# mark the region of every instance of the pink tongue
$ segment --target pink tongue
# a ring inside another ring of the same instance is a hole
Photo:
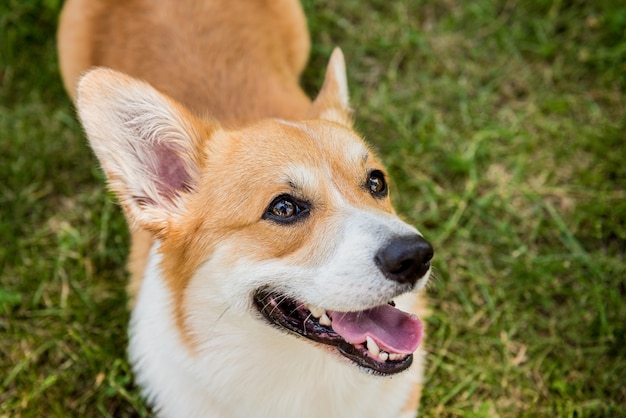
[[[332,329],[349,343],[354,344],[364,343],[367,336],[371,337],[381,349],[392,353],[409,354],[414,352],[420,344],[423,333],[423,326],[419,318],[399,310],[387,304],[358,312],[340,312],[328,311],[332,321]]]

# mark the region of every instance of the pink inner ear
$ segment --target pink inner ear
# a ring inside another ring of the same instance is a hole
[[[175,147],[165,143],[152,144],[152,149],[156,162],[156,182],[159,194],[170,201],[174,200],[178,196],[180,192],[189,192],[192,188],[192,179],[185,167],[182,157],[176,152]]]

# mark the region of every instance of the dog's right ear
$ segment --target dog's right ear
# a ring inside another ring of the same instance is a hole
[[[115,71],[107,69],[95,69],[86,74],[79,82],[77,107],[79,115],[90,143],[107,176],[110,188],[114,191],[125,210],[129,220],[158,235],[165,232],[169,224],[182,216],[184,211],[184,196],[196,187],[202,162],[201,138],[207,138],[220,127],[198,120],[181,105],[161,94],[147,84]]]

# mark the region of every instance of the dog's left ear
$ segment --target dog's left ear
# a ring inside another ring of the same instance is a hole
[[[343,54],[340,48],[335,48],[332,54],[328,64],[324,82],[321,90],[317,97],[314,101],[307,115],[310,118],[322,119],[329,120],[350,127],[353,125],[349,103],[349,98],[345,62]]]

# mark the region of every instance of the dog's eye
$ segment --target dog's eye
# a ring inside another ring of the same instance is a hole
[[[379,170],[372,170],[369,174],[367,185],[368,189],[374,197],[384,197],[387,195],[388,191],[387,185],[384,174]]]
[[[289,195],[280,195],[273,200],[268,207],[263,217],[264,219],[268,219],[283,223],[290,223],[298,220],[309,214],[309,209],[308,204],[304,203]]]

